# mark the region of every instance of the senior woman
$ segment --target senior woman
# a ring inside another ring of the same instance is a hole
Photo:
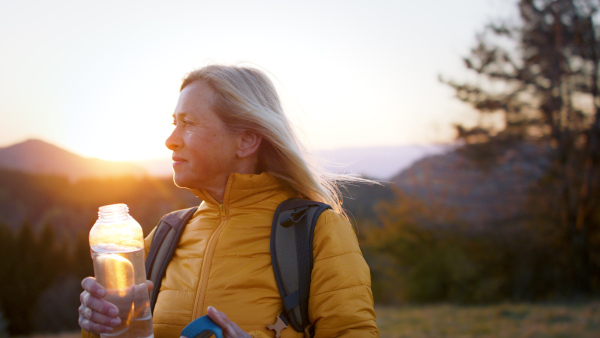
[[[274,337],[276,333],[266,328],[275,322],[283,307],[271,264],[270,247],[271,222],[277,205],[290,198],[300,197],[329,204],[333,208],[322,213],[317,222],[313,242],[314,267],[312,271],[309,304],[309,319],[314,329],[315,337],[377,337],[369,270],[361,254],[355,234],[344,213],[335,184],[336,180],[353,180],[351,177],[326,174],[310,166],[304,157],[288,120],[284,114],[277,94],[270,80],[259,70],[245,67],[213,65],[193,71],[183,81],[178,102],[173,115],[175,128],[165,144],[172,151],[174,180],[177,186],[190,189],[202,202],[185,228],[161,284],[153,316],[155,338],[178,337],[182,329],[194,319],[206,314],[224,329],[224,337]],[[92,277],[83,280],[79,321],[84,337],[109,332],[119,324],[115,306],[104,300],[102,288]],[[303,337],[304,333],[295,331],[291,326],[281,331],[281,337]],[[150,245],[154,231],[146,238],[146,250]]]

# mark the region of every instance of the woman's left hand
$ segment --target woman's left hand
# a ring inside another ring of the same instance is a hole
[[[208,316],[218,325],[223,329],[223,338],[252,338],[249,334],[241,330],[237,324],[228,319],[228,318],[224,313],[217,310],[213,307],[209,306],[207,310]],[[179,337],[182,338],[187,338],[185,337]]]

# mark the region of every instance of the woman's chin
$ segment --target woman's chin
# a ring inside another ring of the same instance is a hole
[[[174,171],[173,177],[173,181],[176,186],[182,188],[188,188],[190,187],[189,180],[186,179],[183,175],[179,175],[175,172]]]

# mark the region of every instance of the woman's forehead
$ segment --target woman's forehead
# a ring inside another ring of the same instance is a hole
[[[201,82],[193,82],[184,88],[180,93],[179,99],[173,115],[186,114],[193,114],[199,110],[210,110],[213,104],[214,92],[209,86]]]

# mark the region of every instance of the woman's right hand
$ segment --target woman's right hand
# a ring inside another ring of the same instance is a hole
[[[105,333],[109,333],[113,331],[114,327],[118,326],[122,322],[118,316],[118,308],[113,304],[103,299],[106,293],[103,287],[92,277],[88,277],[83,280],[81,284],[84,290],[80,296],[81,305],[79,308],[79,317],[78,322],[80,327],[85,331],[96,334]]]

